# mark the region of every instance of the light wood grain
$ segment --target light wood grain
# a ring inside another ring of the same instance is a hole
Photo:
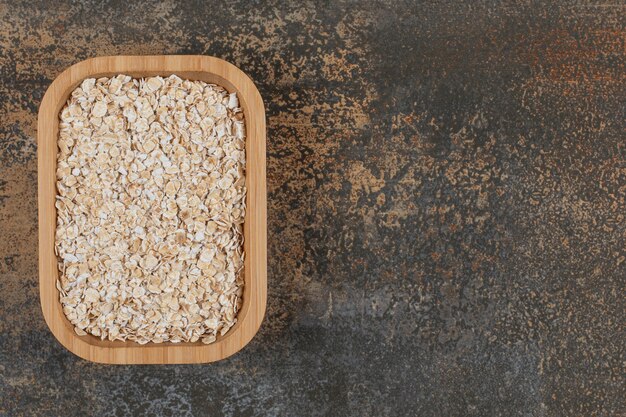
[[[114,56],[89,59],[74,65],[58,76],[47,90],[40,106],[38,121],[38,191],[39,213],[39,273],[41,305],[46,322],[54,335],[68,350],[87,360],[113,364],[161,364],[206,363],[226,358],[243,348],[256,334],[265,313],[267,292],[266,207],[266,163],[265,148],[266,132],[264,106],[260,95],[252,80],[234,65],[217,58],[205,56]],[[73,89],[86,78],[109,76],[121,73],[136,77],[177,75],[184,79],[199,80],[220,85],[232,92],[237,92],[245,116],[247,161],[246,166],[247,208],[244,225],[245,281],[242,307],[238,315],[238,321],[228,333],[209,346],[201,343],[169,343],[140,345],[134,342],[103,341],[91,335],[78,336],[63,313],[55,285],[58,275],[54,244],[56,222],[55,187],[59,112]]]

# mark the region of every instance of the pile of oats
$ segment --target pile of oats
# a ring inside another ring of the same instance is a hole
[[[59,148],[57,174],[57,223],[55,247],[59,262],[60,279],[57,284],[64,313],[80,335],[88,333],[107,340],[128,340],[140,343],[215,341],[217,335],[226,333],[235,323],[243,292],[243,240],[242,229],[245,212],[245,137],[243,116],[236,94],[205,82],[184,80],[176,76],[139,79],[120,74],[112,78],[88,79],[73,91],[60,116]]]

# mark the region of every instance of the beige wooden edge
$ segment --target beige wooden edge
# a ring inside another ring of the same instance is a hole
[[[266,213],[265,118],[263,102],[253,82],[237,67],[218,58],[203,56],[116,56],[87,59],[68,68],[55,79],[46,92],[40,106],[38,124],[39,273],[40,277],[40,298],[45,321],[61,344],[81,358],[101,363],[124,364],[204,363],[223,359],[239,351],[253,338],[261,324],[266,309],[267,283]],[[55,284],[58,274],[54,249],[54,238],[56,219],[55,199],[56,141],[58,130],[58,114],[68,93],[85,78],[126,73],[133,76],[165,75],[175,73],[183,77],[214,82],[238,93],[246,117],[247,184],[248,188],[247,211],[244,225],[245,247],[245,282],[243,307],[238,315],[238,323],[224,336],[211,345],[193,344],[155,344],[139,345],[133,342],[114,342],[102,341],[92,336],[77,336],[62,312]]]

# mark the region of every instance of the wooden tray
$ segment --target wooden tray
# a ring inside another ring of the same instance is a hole
[[[96,362],[115,364],[171,364],[212,362],[228,357],[243,348],[257,332],[265,313],[267,292],[266,267],[267,260],[266,243],[266,165],[265,148],[266,132],[264,107],[260,94],[251,79],[235,66],[218,58],[203,56],[112,56],[89,59],[72,66],[59,75],[49,87],[41,103],[38,118],[38,171],[40,300],[45,320],[55,337],[69,350],[82,358]],[[56,219],[55,197],[56,193],[56,166],[59,113],[71,93],[85,78],[109,76],[121,73],[136,77],[177,75],[183,78],[217,84],[237,94],[245,116],[246,130],[246,165],[247,207],[244,226],[245,282],[242,306],[238,314],[238,321],[224,337],[218,337],[214,344],[190,343],[150,343],[141,345],[134,342],[104,341],[91,335],[78,336],[63,313],[55,283],[58,277],[57,260],[54,250]]]

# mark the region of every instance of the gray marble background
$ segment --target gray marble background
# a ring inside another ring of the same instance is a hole
[[[261,1],[200,2],[150,1],[3,1],[0,11],[0,416],[514,416],[626,416],[625,346],[626,288],[626,83],[625,72],[626,6],[620,2],[383,1],[291,2]],[[37,265],[36,112],[47,86],[63,69],[87,57],[117,54],[207,54],[230,60],[252,76],[264,98],[268,116],[269,298],[265,322],[256,338],[236,356],[217,364],[190,366],[104,366],[83,361],[62,348],[47,329],[39,307]]]

